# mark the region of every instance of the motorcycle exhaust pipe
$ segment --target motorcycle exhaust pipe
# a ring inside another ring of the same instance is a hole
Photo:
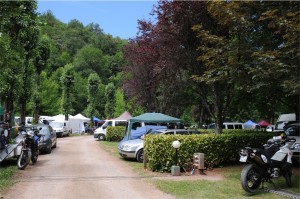
[[[260,165],[264,165],[264,163],[261,158],[256,155],[255,153],[251,153],[250,156],[251,159],[256,163]]]

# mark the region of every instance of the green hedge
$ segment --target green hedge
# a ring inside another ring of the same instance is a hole
[[[114,142],[118,142],[122,140],[125,135],[125,127],[123,126],[118,126],[114,127],[111,126],[107,127],[106,132],[106,141]]]
[[[245,130],[235,131],[227,131],[222,134],[204,134],[187,136],[181,135],[170,135],[166,136],[160,135],[150,135],[145,137],[144,142],[144,149],[148,162],[149,168],[153,171],[170,172],[171,166],[174,165],[174,158],[175,150],[172,146],[172,142],[176,140],[180,140],[181,144],[178,153],[178,161],[180,165],[190,162],[194,153],[204,153],[205,163],[206,167],[218,166],[233,160],[237,160],[239,156],[239,151],[246,146],[257,147],[261,147],[269,139],[276,134],[257,131]]]

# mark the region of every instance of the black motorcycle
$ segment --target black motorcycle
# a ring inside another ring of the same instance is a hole
[[[33,164],[37,162],[38,157],[39,153],[38,145],[34,142],[34,138],[30,134],[28,131],[28,133],[24,135],[24,138],[22,144],[22,148],[20,156],[19,156],[17,161],[17,165],[19,169],[23,170],[29,165],[30,161],[31,160]]]
[[[291,179],[292,173],[292,153],[290,148],[296,140],[292,139],[287,139],[283,140],[277,136],[275,137],[266,144],[265,144],[263,149],[256,149],[249,147],[244,148],[240,152],[240,162],[245,162],[250,163],[244,167],[241,173],[241,184],[244,190],[249,193],[255,193],[259,190],[260,186],[263,190],[263,183],[266,182],[273,183],[271,179],[282,176],[286,179],[286,183],[290,188],[292,185]]]

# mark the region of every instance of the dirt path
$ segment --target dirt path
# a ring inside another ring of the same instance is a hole
[[[76,137],[66,137],[58,139],[57,148],[53,150],[51,154],[40,155],[36,165],[30,165],[23,171],[19,171],[20,179],[17,183],[6,192],[3,199],[30,199],[34,198],[53,199],[80,199],[107,198],[112,199],[117,198],[128,199],[167,199],[175,198],[156,189],[151,185],[143,181],[143,179],[132,171],[125,163],[116,158],[111,156],[99,147],[99,143],[90,136],[80,136]]]

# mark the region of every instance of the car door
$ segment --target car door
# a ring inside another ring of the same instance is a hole
[[[48,126],[49,134],[50,132],[50,138],[52,143],[52,147],[56,142],[56,138],[57,140],[56,136],[57,138],[56,133],[57,132],[54,132],[53,128],[50,126]]]

